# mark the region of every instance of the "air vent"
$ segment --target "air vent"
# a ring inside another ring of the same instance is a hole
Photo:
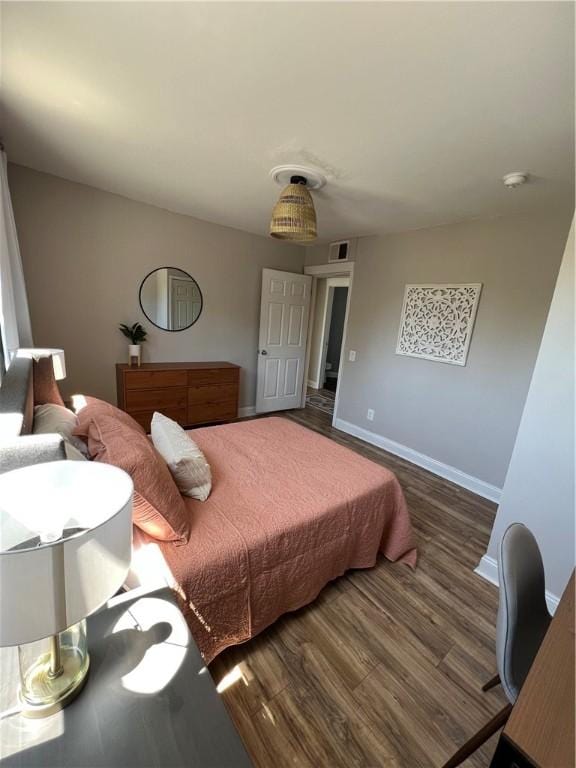
[[[349,261],[350,241],[338,241],[330,244],[329,249],[328,261],[330,262]]]

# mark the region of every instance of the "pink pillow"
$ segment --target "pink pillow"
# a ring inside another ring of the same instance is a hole
[[[182,498],[174,482],[167,466],[143,432],[137,432],[110,415],[101,414],[94,417],[88,428],[88,444],[90,455],[97,460],[114,465],[126,471],[132,478],[135,487],[133,513],[133,522],[150,536],[163,541],[172,541],[178,544],[187,543],[190,533],[189,516]]]
[[[76,408],[76,412],[78,423],[72,434],[88,439],[89,433],[89,427],[91,422],[104,415],[112,417],[125,426],[134,430],[142,435],[146,434],[142,426],[137,422],[128,414],[114,406],[100,399],[88,396],[82,396],[82,398],[85,404]],[[81,396],[74,396],[79,400]]]
[[[33,360],[33,383],[34,405],[53,404],[64,406],[64,402],[61,396],[54,374],[53,360],[51,355]]]

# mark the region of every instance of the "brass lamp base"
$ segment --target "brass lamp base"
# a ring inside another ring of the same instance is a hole
[[[47,717],[61,710],[74,700],[82,690],[86,682],[89,665],[89,661],[86,666],[86,670],[83,676],[72,685],[67,688],[65,693],[61,693],[54,700],[43,703],[30,702],[24,698],[21,691],[19,696],[22,707],[21,714],[25,717],[35,719]]]
[[[86,681],[90,662],[87,650],[60,643],[61,635],[50,638],[50,649],[33,660],[31,664],[21,671],[21,684],[19,696],[22,707],[22,715],[29,718],[43,718],[51,715],[67,706],[81,691]]]

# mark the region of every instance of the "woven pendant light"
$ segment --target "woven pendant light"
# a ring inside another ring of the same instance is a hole
[[[302,176],[291,176],[290,183],[283,190],[273,210],[270,228],[270,235],[274,238],[301,242],[315,240],[317,235],[316,215],[312,198],[306,186],[308,180]]]

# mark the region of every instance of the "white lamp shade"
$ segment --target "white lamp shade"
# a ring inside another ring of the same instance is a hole
[[[59,633],[97,610],[122,586],[130,565],[132,530],[132,479],[123,471],[110,465],[94,462],[57,461],[49,463],[33,465],[0,475],[0,646],[24,644]]]
[[[42,357],[52,356],[55,378],[57,380],[62,380],[66,378],[65,354],[63,349],[53,348],[20,348],[17,353],[17,356],[31,357],[35,359],[38,359]]]

